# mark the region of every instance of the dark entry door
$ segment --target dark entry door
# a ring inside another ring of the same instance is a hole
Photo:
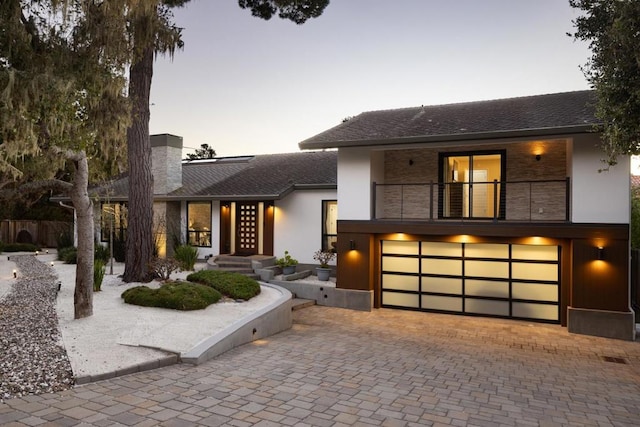
[[[259,234],[258,223],[258,202],[238,202],[236,208],[236,228],[235,253],[242,256],[254,255],[258,253],[258,238]]]

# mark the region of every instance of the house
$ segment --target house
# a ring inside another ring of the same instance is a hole
[[[181,137],[169,134],[151,135],[152,155],[152,171],[154,182],[154,222],[156,241],[160,256],[172,255],[173,241],[185,242],[198,248],[199,257],[223,254],[281,256],[286,249],[302,263],[314,263],[313,252],[321,248],[331,248],[336,239],[337,204],[336,199],[336,177],[337,151],[327,151],[229,157],[188,161],[182,159],[183,142]],[[126,209],[128,197],[129,178],[125,175],[98,189],[101,203],[96,205],[96,218],[101,218],[97,233],[104,244],[109,241],[112,226],[117,237],[127,228]]]
[[[602,158],[591,90],[536,96],[366,112],[298,144],[302,150],[338,149],[337,288],[373,292],[373,306],[554,323],[567,327],[570,332],[631,340],[635,337],[634,312],[630,309],[629,240],[630,208],[629,157],[620,157],[616,166],[602,172]]]

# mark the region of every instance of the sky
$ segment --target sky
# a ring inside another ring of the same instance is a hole
[[[214,148],[219,156],[229,156],[293,152],[299,151],[298,143],[338,124],[345,118],[367,111],[523,96],[588,89],[588,84],[580,68],[590,57],[588,46],[566,35],[574,30],[572,22],[579,14],[564,0],[332,0],[321,16],[300,25],[274,17],[269,21],[260,20],[238,6],[236,0],[192,0],[187,6],[174,11],[176,25],[183,28],[184,49],[176,52],[174,58],[159,57],[155,63],[151,94],[151,134],[168,133],[184,137],[185,154],[205,143]]]

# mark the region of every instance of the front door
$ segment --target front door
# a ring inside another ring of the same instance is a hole
[[[259,246],[259,239],[258,202],[238,202],[236,206],[236,227],[235,250],[235,254],[245,256],[258,254]]]

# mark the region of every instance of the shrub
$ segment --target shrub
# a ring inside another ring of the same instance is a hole
[[[77,262],[77,248],[72,246],[73,247],[68,247],[60,249],[59,248],[58,255],[58,260],[62,261],[67,264],[76,264]]]
[[[155,258],[149,263],[149,268],[152,273],[154,277],[160,280],[169,280],[172,273],[180,268],[180,264],[173,258]]]
[[[189,274],[186,280],[198,283],[214,288],[222,294],[230,298],[238,300],[249,300],[260,293],[260,286],[257,281],[241,274],[237,273],[212,270],[203,270]]]
[[[109,261],[110,257],[110,251],[108,246],[104,246],[100,244],[96,244],[95,247],[94,259],[102,261],[105,266]]]
[[[63,231],[65,232],[62,232],[58,235],[56,241],[58,251],[59,250],[70,247],[74,246],[74,237],[72,233],[68,231]]]
[[[196,260],[197,262],[198,249],[192,246],[185,244],[176,247],[174,256],[180,265],[180,269],[183,271],[193,271]]]
[[[3,252],[32,252],[39,251],[40,247],[34,244],[28,243],[9,243],[3,246]]]
[[[194,310],[203,309],[210,305],[220,301],[221,295],[219,292],[209,287],[194,283],[175,281],[164,283],[159,289],[152,289],[146,286],[139,286],[128,289],[121,296],[126,303],[141,306],[167,308],[181,310]]]
[[[102,260],[96,259],[94,260],[93,281],[93,290],[97,292],[101,291],[101,287],[105,273],[106,267],[105,269],[105,264]]]
[[[276,265],[282,268],[290,266],[294,266],[298,264],[298,260],[293,258],[289,253],[289,252],[285,250],[284,255],[283,257],[279,258],[275,261]]]

